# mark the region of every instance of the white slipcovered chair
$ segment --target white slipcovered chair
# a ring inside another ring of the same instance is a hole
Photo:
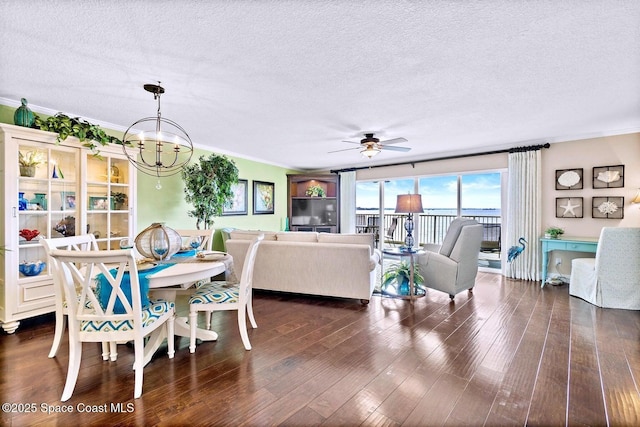
[[[478,268],[478,257],[483,234],[483,226],[473,219],[456,218],[450,225],[443,241],[442,245],[424,244],[426,251],[416,256],[416,264],[424,278],[423,286],[448,293],[452,301],[456,294],[466,289],[471,291],[474,286]]]
[[[569,293],[599,307],[625,309],[640,310],[640,228],[605,227],[601,230],[595,258],[577,258],[572,260],[572,267],[570,279]]]

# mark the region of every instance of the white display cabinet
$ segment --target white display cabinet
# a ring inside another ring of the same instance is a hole
[[[52,278],[44,250],[38,238],[55,238],[92,232],[96,236],[100,249],[118,249],[120,240],[127,238],[133,239],[135,230],[135,201],[136,175],[119,145],[99,147],[99,157],[83,146],[80,141],[72,137],[59,143],[55,140],[58,134],[4,124],[0,124],[0,167],[4,179],[1,185],[1,216],[0,243],[6,250],[0,256],[0,322],[7,333],[12,333],[18,328],[20,320],[55,311]],[[27,172],[19,167],[19,154],[36,153],[42,160],[32,176],[21,176]],[[30,276],[22,274],[40,262],[47,263],[39,274]],[[20,264],[27,266],[21,273]],[[37,230],[38,236],[31,238]]]

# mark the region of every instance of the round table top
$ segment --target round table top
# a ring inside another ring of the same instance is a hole
[[[396,248],[387,248],[382,250],[383,253],[388,255],[405,256],[412,255],[414,254],[423,252],[423,249],[419,247],[407,248],[400,247]]]

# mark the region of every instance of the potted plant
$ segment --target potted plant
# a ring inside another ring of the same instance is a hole
[[[122,141],[115,137],[107,134],[102,128],[83,119],[76,117],[72,118],[60,112],[55,115],[44,119],[35,114],[35,124],[33,126],[41,130],[58,133],[57,142],[63,141],[69,136],[73,136],[79,139],[83,146],[89,148],[94,154],[98,155],[99,153],[96,143],[105,146],[111,143],[122,144]]]
[[[396,294],[403,295],[409,295],[409,285],[411,270],[411,265],[407,261],[403,261],[392,265],[384,272],[381,285],[383,291],[391,284],[395,283]],[[413,280],[414,286],[422,284],[425,280],[416,266],[413,273]]]
[[[128,197],[126,193],[116,192],[111,192],[111,197],[112,209],[115,210],[120,210],[124,208],[124,205]]]
[[[325,191],[320,185],[316,184],[308,187],[305,193],[307,197],[324,197],[326,196]]]
[[[37,151],[28,151],[23,154],[23,152],[19,151],[19,159],[20,175],[22,176],[31,177],[35,176],[36,168],[39,164],[44,163],[44,158],[42,153]]]
[[[564,234],[564,230],[562,228],[554,226],[549,226],[545,231],[545,238],[550,238],[555,239],[559,238],[560,235]]]
[[[238,170],[234,162],[223,155],[212,154],[208,157],[200,156],[199,161],[186,166],[181,172],[181,176],[185,185],[185,202],[192,204],[195,209],[188,211],[188,215],[196,218],[196,226],[198,230],[203,222],[204,228],[209,230],[213,223],[213,217],[222,215],[224,206],[234,197],[232,186],[238,182]]]

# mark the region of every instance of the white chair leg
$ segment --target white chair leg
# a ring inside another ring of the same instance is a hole
[[[55,330],[53,342],[48,357],[51,358],[55,357],[60,346],[64,332],[66,328],[66,323],[67,315],[63,314],[61,310],[56,309]]]
[[[143,379],[144,357],[144,339],[140,337],[134,340],[134,351],[135,355],[134,362],[135,377],[134,390],[134,398],[139,398],[142,394]]]
[[[110,353],[110,359],[115,362],[117,359],[117,354],[118,356],[117,349],[117,342],[114,341],[109,343]]]
[[[78,377],[82,353],[82,342],[76,342],[70,341],[68,369],[67,377],[61,400],[63,402],[67,401],[72,396],[76,383]]]
[[[238,314],[238,324],[240,333],[244,346],[246,350],[251,350],[251,346],[248,335],[247,331],[246,318],[246,314],[244,309],[237,310]]]
[[[167,329],[167,334],[168,356],[170,359],[174,358],[175,351],[174,346],[175,348],[175,315],[172,315],[167,321],[166,325]]]
[[[211,329],[211,323],[213,312],[214,311],[207,311],[205,312],[206,322],[206,329],[209,330]]]
[[[197,312],[195,308],[190,308],[189,320],[190,330],[190,343],[189,347],[190,353],[194,353],[196,348],[196,339],[197,317]]]
[[[247,311],[252,328],[257,328],[257,324],[255,320],[252,308],[252,298],[249,298],[247,304]]]

